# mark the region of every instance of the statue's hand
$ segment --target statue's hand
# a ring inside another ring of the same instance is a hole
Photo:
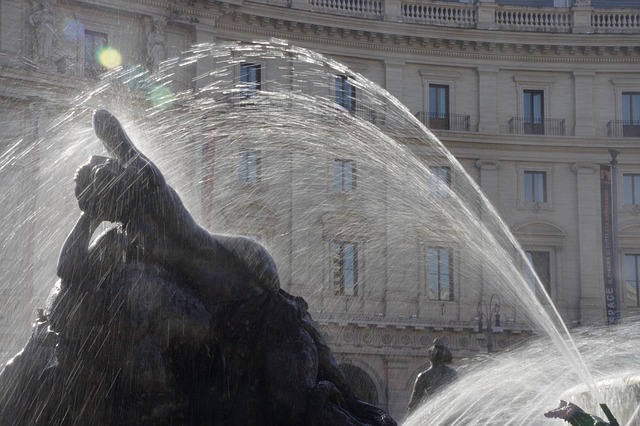
[[[99,156],[93,156],[90,161],[79,169],[75,176],[76,187],[75,192],[80,209],[94,220],[120,221],[119,213],[122,209],[121,201],[128,186],[126,182],[128,175],[120,163],[111,158]]]
[[[107,157],[96,156],[92,156],[89,162],[79,168],[74,176],[75,188],[75,195],[78,201],[80,209],[86,213],[90,213],[93,209],[93,205],[96,197],[93,186],[93,176],[92,169],[98,165],[106,163],[108,159]]]

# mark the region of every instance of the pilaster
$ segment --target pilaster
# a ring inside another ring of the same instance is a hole
[[[498,133],[497,114],[497,78],[498,68],[494,67],[487,67],[481,66],[477,68],[479,80],[479,133]]]
[[[411,389],[413,384],[408,383],[410,371],[408,367],[411,358],[406,356],[389,355],[384,358],[387,369],[387,399],[389,402],[388,411],[393,418],[400,419],[406,414],[407,405],[409,401]]]
[[[485,194],[494,206],[498,206],[498,173],[499,163],[497,160],[481,159],[476,161],[476,165],[480,170],[480,186]]]
[[[216,42],[216,35],[217,35],[215,27],[207,25],[197,24],[194,26],[195,44],[212,43]],[[215,68],[214,58],[211,56],[204,56],[197,60],[196,65],[195,75],[200,76],[208,75],[206,74]],[[197,79],[195,83],[197,89],[207,85],[211,82],[212,77],[208,78]]]
[[[403,86],[404,72],[405,61],[397,61],[384,59],[385,71],[385,87],[388,92],[399,100],[404,99],[403,92]]]
[[[605,318],[604,307],[604,294],[603,285],[601,281],[602,273],[599,260],[601,257],[598,232],[599,228],[598,206],[599,202],[599,193],[597,181],[598,173],[598,166],[594,164],[573,164],[573,170],[576,174],[577,182],[577,198],[578,246],[580,263],[579,267],[580,305],[580,316],[581,322],[590,323],[596,318]]]
[[[574,84],[575,107],[575,124],[574,135],[580,137],[594,137],[595,133],[594,118],[593,79],[595,75],[595,71],[581,71],[577,70],[573,72]]]

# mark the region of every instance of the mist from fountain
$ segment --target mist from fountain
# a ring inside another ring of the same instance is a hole
[[[308,242],[318,238],[316,225],[329,215],[366,235],[367,252],[379,255],[379,263],[412,267],[411,261],[402,259],[414,251],[415,239],[445,242],[463,255],[470,281],[484,275],[485,288],[468,290],[473,294],[500,294],[503,309],[509,308],[541,335],[534,344],[465,367],[462,380],[406,420],[408,424],[519,424],[544,423],[542,412],[556,406],[561,393],[577,382],[585,384],[595,401],[604,402],[587,366],[597,362],[602,340],[618,341],[630,327],[584,333],[578,348],[539,280],[533,290],[527,277],[535,275],[512,233],[463,166],[402,104],[378,86],[342,64],[276,39],[262,43],[197,45],[183,55],[165,62],[155,75],[141,68],[113,69],[94,85],[72,95],[49,95],[48,116],[33,114],[47,122],[46,134],[34,134],[34,141],[16,138],[0,153],[0,175],[12,177],[9,199],[18,201],[8,206],[2,235],[11,235],[6,246],[23,247],[31,256],[28,273],[16,268],[0,290],[18,293],[30,278],[40,286],[24,297],[42,301],[53,285],[58,249],[77,215],[71,175],[92,154],[102,153],[90,127],[90,115],[94,108],[106,107],[116,114],[140,146],[166,174],[198,221],[214,231],[255,235],[270,249],[281,271],[302,270],[294,285],[282,284],[309,301],[311,308],[322,306],[325,259],[318,259],[317,247]],[[327,191],[325,162],[334,158],[357,158],[358,175],[376,179],[359,179],[353,209],[340,210],[335,201],[314,195]],[[275,64],[285,78],[264,78],[259,96],[248,96],[251,88],[240,83],[235,69],[242,61]],[[259,186],[238,188],[234,166],[241,149],[259,150],[263,159]],[[355,115],[337,106],[329,91],[336,75],[349,75],[358,95]],[[388,270],[388,276],[367,276],[368,294],[378,295],[387,283],[402,282],[402,268]],[[431,166],[452,168],[453,185],[437,185]],[[207,70],[194,77],[199,89],[189,88],[189,65]],[[352,218],[362,208],[368,220],[360,223]],[[634,361],[625,357],[623,366],[638,371]],[[298,215],[295,223],[281,216],[293,211]],[[385,237],[378,229],[389,229]],[[25,315],[32,316],[33,305]]]

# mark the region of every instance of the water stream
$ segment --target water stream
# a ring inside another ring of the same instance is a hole
[[[533,343],[497,356],[464,362],[461,383],[443,392],[408,420],[406,424],[540,424],[546,420],[540,414],[557,406],[560,396],[570,387],[582,382],[596,402],[606,402],[592,379],[592,370],[600,377],[638,372],[636,359],[619,347],[638,341],[636,327],[585,330],[579,334],[577,346],[540,282],[531,288],[531,268],[513,235],[462,164],[399,102],[375,84],[343,65],[315,53],[274,39],[260,44],[197,45],[180,57],[167,61],[154,76],[141,68],[115,68],[94,85],[67,95],[51,94],[46,113],[35,113],[32,125],[47,129],[32,136],[38,142],[16,138],[0,149],[0,175],[11,179],[2,233],[9,236],[7,247],[21,247],[30,254],[30,273],[37,285],[28,296],[42,302],[53,284],[56,256],[63,239],[77,215],[71,178],[75,169],[102,149],[90,129],[90,111],[105,106],[120,118],[134,140],[163,170],[198,220],[214,231],[249,234],[263,241],[274,255],[285,278],[284,287],[307,298],[312,310],[346,312],[327,293],[326,261],[317,255],[322,226],[339,235],[355,233],[361,237],[369,254],[365,293],[375,298],[385,290],[412,293],[403,271],[416,267],[411,257],[416,244],[445,243],[460,253],[462,311],[473,312],[481,295],[499,294],[504,318],[515,315],[539,334]],[[332,170],[326,163],[336,158],[357,159],[357,190],[346,202],[331,196]],[[237,185],[237,152],[260,153],[259,182],[255,185]],[[349,76],[358,96],[355,111],[349,112],[336,104],[333,88],[335,75]],[[239,78],[238,67],[241,62],[265,64],[259,95]],[[17,268],[1,286],[14,295],[27,277]],[[605,369],[604,354],[624,357],[613,372]],[[444,166],[451,170],[451,185],[442,184],[434,173]],[[193,75],[189,64],[208,64],[200,75]],[[483,281],[485,288],[463,287]],[[189,80],[197,81],[198,90],[191,90]],[[332,225],[343,221],[344,229]],[[375,316],[380,312],[358,312]]]

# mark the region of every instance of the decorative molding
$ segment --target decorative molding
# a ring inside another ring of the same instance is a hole
[[[479,169],[488,170],[498,170],[500,165],[500,164],[499,160],[480,159],[476,161],[476,165]]]
[[[592,163],[574,163],[572,166],[572,171],[573,171],[577,173],[588,173],[592,174],[596,172],[599,168],[598,164]]]

